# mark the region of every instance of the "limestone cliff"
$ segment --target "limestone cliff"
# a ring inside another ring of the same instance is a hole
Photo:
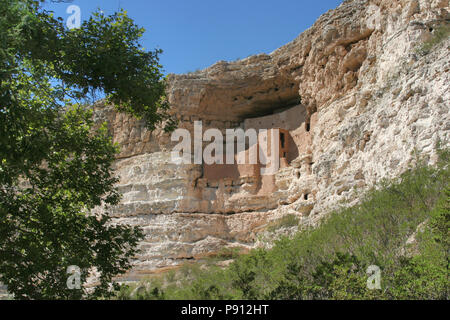
[[[282,168],[267,181],[250,173],[238,170],[234,174],[213,176],[204,165],[176,165],[171,162],[170,153],[175,143],[161,130],[147,131],[143,123],[120,113],[100,103],[94,106],[97,121],[108,120],[114,141],[120,143],[121,151],[115,166],[120,179],[119,188],[123,195],[122,203],[111,211],[117,222],[143,226],[147,238],[141,243],[142,253],[136,259],[132,277],[162,270],[179,264],[188,259],[198,259],[227,247],[251,248],[257,245],[257,238],[268,222],[287,214],[298,215],[302,223],[313,223],[342,201],[358,201],[356,190],[361,191],[383,178],[398,176],[414,159],[414,149],[432,163],[436,157],[436,141],[448,144],[450,140],[449,39],[445,40],[424,56],[417,54],[417,47],[432,37],[437,26],[450,23],[449,0],[354,0],[344,2],[337,8],[322,15],[314,25],[291,42],[268,55],[262,54],[231,62],[219,62],[204,70],[184,75],[170,75],[168,97],[181,127],[192,131],[194,121],[201,120],[204,128],[218,128],[224,132],[227,128],[250,127],[286,129],[289,141],[289,150]]]

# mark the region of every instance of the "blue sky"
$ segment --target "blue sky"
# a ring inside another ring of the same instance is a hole
[[[165,73],[184,73],[207,67],[220,60],[231,61],[244,58],[250,55],[261,53],[269,53],[294,39],[303,31],[310,27],[319,16],[329,10],[338,6],[343,0],[221,0],[95,0],[74,0],[70,3],[45,3],[44,9],[55,11],[55,15],[66,19],[70,16],[66,12],[67,7],[72,4],[80,6],[82,20],[87,19],[94,10],[100,8],[107,14],[111,14],[121,8],[127,10],[129,15],[140,26],[147,29],[141,42],[146,49],[162,48],[164,52],[160,57]]]

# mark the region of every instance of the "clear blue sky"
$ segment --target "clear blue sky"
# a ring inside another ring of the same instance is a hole
[[[260,53],[269,53],[294,39],[303,31],[310,27],[319,16],[329,10],[338,6],[343,0],[202,0],[75,0],[70,3],[46,3],[43,7],[66,19],[70,16],[65,12],[69,5],[74,4],[80,7],[82,20],[87,19],[93,11],[99,8],[107,14],[111,14],[121,8],[127,10],[129,15],[140,26],[146,29],[141,43],[148,51],[158,47],[164,50],[161,60],[165,73],[184,73],[207,67],[220,60],[230,61]]]

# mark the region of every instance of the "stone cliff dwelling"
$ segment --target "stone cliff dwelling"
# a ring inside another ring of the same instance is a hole
[[[115,111],[113,107],[100,103],[94,106],[96,121],[108,121],[113,139],[122,148],[114,167],[120,179],[117,187],[123,196],[120,204],[110,210],[115,222],[143,226],[146,237],[141,244],[142,253],[138,256],[132,273],[137,277],[178,265],[187,259],[198,259],[218,252],[225,247],[254,248],[269,223],[288,214],[296,215],[303,224],[314,224],[342,201],[354,201],[356,192],[363,191],[382,179],[397,176],[408,167],[414,150],[431,160],[436,159],[435,141],[450,141],[449,122],[450,81],[448,41],[426,58],[419,58],[414,54],[417,44],[433,35],[425,24],[434,21],[448,21],[448,1],[432,0],[378,1],[343,1],[338,8],[323,15],[313,26],[291,42],[269,54],[260,54],[232,62],[221,61],[203,70],[189,74],[168,76],[168,98],[180,127],[192,133],[195,121],[202,121],[204,131],[210,128],[218,128],[225,138],[227,129],[278,129],[280,168],[271,175],[260,175],[260,165],[228,165],[174,164],[171,160],[172,146],[170,136],[161,131],[148,132],[143,122]],[[243,152],[245,157],[260,146],[248,144]]]
[[[218,192],[222,192],[221,186],[224,186],[224,196],[230,201],[234,201],[243,196],[249,201],[254,197],[269,196],[279,189],[276,183],[276,175],[281,169],[289,167],[292,161],[298,158],[300,154],[307,154],[308,150],[311,145],[311,129],[315,126],[316,115],[307,116],[306,108],[301,105],[297,106],[279,109],[272,114],[259,117],[246,118],[240,125],[243,130],[254,129],[258,132],[262,129],[267,129],[267,135],[267,157],[271,159],[271,140],[274,136],[279,142],[279,166],[272,174],[261,174],[261,167],[271,167],[271,162],[265,164],[260,157],[260,144],[263,139],[260,134],[258,138],[258,143],[254,145],[249,145],[249,140],[246,136],[246,147],[242,154],[237,154],[237,143],[235,139],[235,164],[202,164],[203,173],[195,187],[195,192],[204,209],[213,208],[219,199]],[[251,151],[257,156],[257,164],[250,164],[249,160]],[[245,159],[245,163],[238,163],[239,156]],[[305,163],[308,168],[310,163]],[[310,172],[309,167],[305,172]]]

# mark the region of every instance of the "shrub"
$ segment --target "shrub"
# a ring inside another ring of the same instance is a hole
[[[420,45],[417,50],[417,53],[424,55],[430,53],[433,48],[444,40],[448,38],[450,34],[450,24],[446,23],[443,23],[435,29],[431,38]]]

